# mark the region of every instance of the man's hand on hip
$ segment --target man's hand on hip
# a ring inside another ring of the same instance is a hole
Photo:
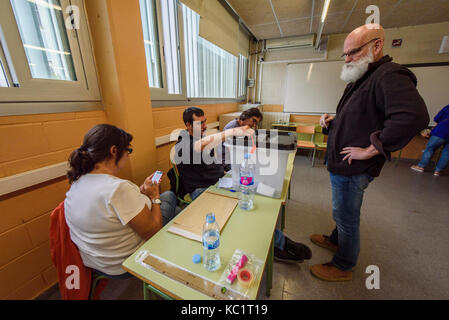
[[[352,160],[366,160],[371,158],[381,153],[372,145],[370,145],[370,146],[366,148],[354,147],[346,147],[342,149],[344,150],[339,153],[342,154],[346,154],[342,161],[347,160],[350,166],[352,162]]]

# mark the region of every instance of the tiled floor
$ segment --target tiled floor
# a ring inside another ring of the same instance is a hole
[[[391,162],[385,166],[380,177],[375,179],[366,190],[361,217],[361,249],[358,264],[354,271],[353,281],[343,283],[328,283],[315,278],[309,272],[310,265],[331,261],[332,253],[311,243],[308,237],[314,233],[329,233],[334,226],[331,213],[331,191],[327,170],[321,165],[312,168],[306,157],[297,155],[292,180],[291,199],[287,204],[285,233],[294,240],[305,243],[312,249],[313,255],[312,259],[301,264],[274,264],[273,287],[269,299],[449,299],[449,176],[435,177],[429,172],[422,174],[411,171],[408,164],[403,162],[396,167]],[[103,294],[102,299],[143,299],[141,280],[112,280]],[[366,280],[369,275],[365,272],[368,265],[377,265],[380,272],[380,289],[368,290],[365,285]],[[60,299],[56,286],[40,297],[42,299]],[[267,299],[263,282],[258,298]]]

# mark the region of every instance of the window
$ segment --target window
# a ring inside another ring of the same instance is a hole
[[[64,112],[86,110],[101,109],[101,100],[91,42],[83,0],[2,0],[0,4],[0,115],[24,114],[48,112]]]
[[[76,78],[71,51],[67,36],[61,5],[59,0],[51,0],[47,1],[41,0],[11,0],[15,16],[19,29],[21,38],[31,72],[33,78],[53,79],[62,80],[72,80],[76,81]]]
[[[186,77],[187,97],[199,97],[199,87],[198,83],[199,78],[198,71],[198,46],[199,24],[200,16],[195,12],[186,6],[182,5],[184,28],[184,48],[186,64]]]
[[[6,73],[3,66],[2,62],[0,60],[0,87],[9,87],[9,84],[7,78]]]
[[[159,40],[156,13],[156,4],[154,0],[140,0],[141,17],[142,21],[144,42],[146,57],[148,78],[150,87],[161,88],[162,86],[162,79]]]
[[[247,70],[248,60],[245,56],[241,55],[239,55],[239,74],[238,91],[238,95],[239,97],[246,96],[246,86]]]
[[[199,20],[200,16],[195,12],[186,6],[182,5],[183,10],[184,32],[184,48],[186,59],[186,68],[187,96],[197,98],[236,98],[237,92],[237,57],[224,50],[199,36]]]
[[[180,48],[178,36],[177,6],[177,0],[161,0],[161,7],[164,38],[164,50],[166,69],[166,77],[168,93],[171,94],[180,94],[182,93],[180,77],[181,77],[180,69]]]
[[[166,99],[184,99],[181,66],[181,61],[180,40],[178,34],[179,30],[178,17],[178,9],[177,0],[140,0],[141,15],[145,46],[148,77],[151,90],[151,95],[153,100]]]
[[[15,71],[6,41],[1,24],[0,27],[0,78],[2,79],[0,87],[19,87],[19,83]]]

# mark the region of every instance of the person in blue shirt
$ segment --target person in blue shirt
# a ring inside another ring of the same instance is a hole
[[[424,172],[425,167],[428,165],[435,151],[442,146],[443,146],[440,157],[438,161],[434,172],[434,176],[440,176],[442,171],[446,168],[449,163],[449,105],[447,105],[435,116],[434,121],[437,125],[433,129],[430,134],[430,137],[425,150],[424,151],[421,160],[418,165],[411,166],[411,169],[418,172]]]

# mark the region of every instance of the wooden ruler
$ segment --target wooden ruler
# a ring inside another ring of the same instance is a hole
[[[160,273],[189,287],[207,295],[215,299],[224,300],[232,299],[237,300],[247,299],[248,298],[237,291],[228,288],[222,292],[222,288],[225,287],[218,284],[171,263],[160,258],[151,254],[142,261]]]

